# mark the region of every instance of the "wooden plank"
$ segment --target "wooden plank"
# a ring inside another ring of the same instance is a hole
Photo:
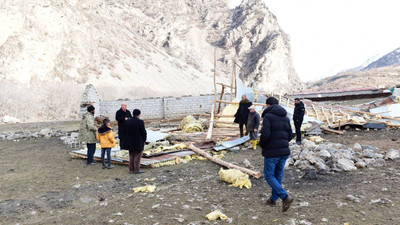
[[[318,121],[319,119],[320,121],[319,116],[319,115],[313,103],[311,105],[316,115]]]
[[[221,90],[220,100],[222,100],[224,92],[224,90],[225,86],[222,86],[222,92]],[[217,114],[218,113],[220,113],[221,104],[219,101],[218,106]]]
[[[327,132],[338,134],[342,135],[345,134],[341,131],[339,131],[327,128],[328,127],[320,126],[320,129]]]
[[[259,171],[255,171],[244,168],[222,160],[212,157],[211,155],[204,151],[196,147],[192,144],[190,146],[189,144],[189,149],[201,155],[211,161],[218,164],[231,169],[236,169],[240,171],[250,175],[258,179],[261,177],[261,173]]]
[[[221,100],[217,100],[217,102],[219,102],[229,104],[239,104],[239,102],[233,102]],[[252,105],[259,106],[265,106],[266,108],[266,104],[260,103],[252,103]]]

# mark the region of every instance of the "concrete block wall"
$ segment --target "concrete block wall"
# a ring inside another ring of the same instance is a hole
[[[211,112],[214,95],[187,96],[177,97],[152,98],[128,100],[102,101],[99,99],[96,91],[93,85],[87,85],[86,89],[82,97],[81,106],[81,113],[86,113],[86,104],[90,102],[96,107],[96,112],[95,116],[101,115],[109,117],[111,121],[115,120],[116,111],[120,109],[122,103],[126,102],[128,106],[128,110],[132,111],[137,108],[141,110],[141,119],[166,119],[181,118],[188,115],[195,114],[202,114],[207,112]],[[230,100],[230,94],[224,94],[223,100]],[[223,109],[226,104],[221,104],[221,109]],[[220,96],[218,93],[218,100]]]

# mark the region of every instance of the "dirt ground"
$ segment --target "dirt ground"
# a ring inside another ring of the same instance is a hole
[[[294,203],[288,212],[282,213],[280,200],[277,208],[270,208],[264,204],[271,190],[264,179],[251,179],[253,187],[249,189],[242,189],[231,187],[219,179],[218,172],[221,167],[209,161],[195,161],[185,164],[152,169],[143,169],[146,173],[138,175],[130,175],[126,166],[115,166],[113,170],[102,169],[100,164],[87,167],[84,160],[72,159],[70,155],[71,149],[56,138],[13,141],[0,141],[1,160],[0,165],[0,224],[150,224],[250,224],[345,224],[400,224],[400,160],[388,163],[384,168],[368,168],[354,172],[319,175],[317,180],[302,179],[303,172],[295,169],[286,169],[284,177],[284,186],[295,199]],[[324,139],[353,146],[356,141],[362,144],[371,144],[386,150],[400,147],[400,130],[374,131],[367,132],[351,131],[342,136],[334,135],[323,135]],[[243,166],[244,159],[248,159],[256,170],[262,171],[263,161],[259,148],[255,150],[242,150],[238,153],[228,153],[224,159]],[[229,221],[207,221],[205,215],[218,208],[229,217]],[[153,193],[133,193],[132,188],[149,184],[157,185],[157,190]],[[58,125],[60,129],[75,130],[77,122],[67,125]],[[345,199],[350,194],[360,199],[359,203]],[[155,178],[154,182],[146,181],[145,178]],[[0,130],[12,129],[1,125]]]

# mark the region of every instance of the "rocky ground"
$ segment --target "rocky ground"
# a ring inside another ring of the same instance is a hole
[[[249,189],[234,188],[221,181],[218,176],[219,166],[209,161],[194,161],[184,164],[152,169],[144,169],[146,173],[139,175],[130,175],[126,166],[117,166],[112,170],[103,170],[100,165],[86,166],[84,160],[71,159],[70,154],[71,149],[56,137],[13,141],[7,140],[0,141],[0,150],[2,154],[0,166],[0,178],[2,182],[0,190],[0,224],[172,224],[345,224],[397,224],[400,219],[400,200],[398,184],[400,180],[400,160],[387,160],[385,167],[369,167],[349,172],[334,172],[323,175],[317,174],[317,180],[303,179],[304,172],[294,167],[290,167],[285,171],[284,186],[296,200],[288,212],[282,214],[280,201],[277,208],[271,208],[264,205],[270,189],[264,179],[251,179],[253,187]],[[352,148],[356,142],[362,145],[372,145],[384,151],[399,147],[400,130],[363,132],[359,131],[350,131],[343,135],[322,135],[327,141],[344,144]],[[258,150],[242,150],[238,153],[228,153],[223,159],[243,166],[246,158],[256,170],[262,170],[263,160]],[[11,129],[21,130],[26,126],[29,131],[36,131],[50,126],[64,131],[77,130],[78,123],[60,123],[37,127],[33,125],[15,125],[19,128],[0,126],[0,131]],[[228,216],[228,221],[208,221],[204,216],[217,208]],[[132,188],[151,184],[157,186],[155,193],[133,193]]]

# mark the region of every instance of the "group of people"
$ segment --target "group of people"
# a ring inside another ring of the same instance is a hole
[[[282,211],[284,212],[289,209],[294,199],[286,192],[282,186],[283,174],[285,164],[290,155],[289,142],[293,139],[293,134],[289,118],[287,116],[287,112],[283,107],[279,105],[279,101],[273,97],[269,97],[266,101],[267,108],[263,111],[261,118],[263,118],[262,127],[260,131],[260,145],[264,159],[264,178],[270,186],[272,190],[271,195],[267,201],[267,206],[276,207],[276,203],[279,198],[282,199]],[[242,95],[242,99],[239,103],[239,107],[235,115],[234,123],[239,123],[240,135],[244,137],[243,125],[246,129],[245,135],[249,135],[253,149],[256,149],[260,121],[260,117],[256,111],[254,106],[246,97],[246,95]],[[301,145],[301,125],[303,121],[305,109],[303,104],[297,97],[295,100],[295,107],[293,115],[293,120],[296,130],[296,143]]]
[[[269,97],[266,101],[267,108],[262,113],[261,118],[263,118],[262,125],[260,132],[260,145],[262,149],[262,154],[264,158],[264,177],[272,189],[271,195],[267,202],[270,207],[276,207],[276,203],[279,198],[282,199],[282,212],[287,211],[292,203],[294,199],[282,188],[283,172],[286,161],[289,157],[290,153],[289,142],[293,139],[293,134],[289,118],[287,116],[287,111],[279,105],[279,101],[273,97]],[[140,161],[147,137],[144,122],[140,118],[141,113],[139,109],[133,110],[133,116],[127,108],[127,104],[123,103],[117,112],[115,117],[118,122],[118,132],[121,149],[129,150],[129,172],[135,174],[144,172],[140,170]],[[94,123],[95,106],[88,106],[87,111],[83,116],[80,125],[80,140],[87,144],[87,164],[91,165],[95,164],[93,157],[96,147],[96,142],[99,141],[101,146],[101,158],[103,169],[107,168],[112,170],[111,159],[111,148],[117,144],[110,124],[110,120],[104,119],[101,127],[97,129]],[[252,148],[256,149],[259,134],[260,116],[255,110],[255,106],[243,95],[236,113],[234,122],[239,124],[240,136],[249,135],[252,144]],[[301,145],[301,123],[302,125],[305,110],[304,105],[300,100],[296,98],[293,119],[296,131],[296,143]],[[105,156],[107,153],[107,166],[105,163]]]
[[[118,122],[118,137],[120,141],[120,145],[121,149],[129,150],[129,172],[135,174],[144,173],[140,169],[140,161],[147,137],[147,133],[145,129],[144,121],[140,119],[141,111],[138,109],[133,110],[132,114],[127,108],[127,103],[122,103],[121,108],[116,113],[116,119]],[[101,160],[103,169],[112,169],[111,160],[111,148],[115,147],[116,141],[109,119],[104,119],[102,125],[97,129],[94,122],[95,107],[91,105],[87,107],[87,112],[82,117],[81,124],[80,122],[79,137],[80,141],[86,142],[87,148],[87,165],[93,165],[97,163],[94,160],[94,155],[97,141],[99,141],[101,146]],[[105,156],[107,153],[107,166],[105,162]]]

